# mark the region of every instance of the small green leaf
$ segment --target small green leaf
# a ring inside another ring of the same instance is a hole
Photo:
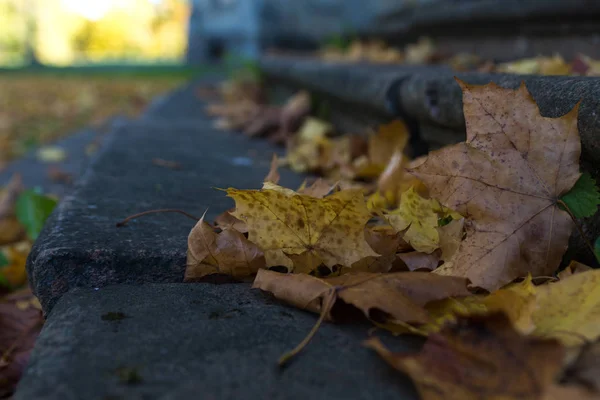
[[[570,191],[560,198],[567,206],[576,218],[590,217],[595,214],[600,203],[600,194],[595,181],[589,173],[583,173]]]
[[[0,268],[6,266],[10,264],[9,260],[6,256],[4,252],[0,251]]]
[[[25,227],[28,237],[32,240],[36,240],[42,229],[46,220],[54,209],[57,203],[57,201],[49,197],[41,195],[32,190],[25,190],[18,198],[16,204],[16,213],[18,221]]]

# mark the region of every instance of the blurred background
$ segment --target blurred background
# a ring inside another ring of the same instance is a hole
[[[191,6],[187,0],[0,0],[0,62],[2,66],[14,67],[35,64],[58,66],[98,63],[142,63],[146,62],[177,63],[185,59],[188,20]]]

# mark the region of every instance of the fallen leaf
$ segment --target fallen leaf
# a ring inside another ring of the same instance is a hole
[[[320,178],[316,180],[309,186],[301,186],[297,191],[297,193],[317,198],[322,198],[326,196],[332,192],[336,188],[337,184],[332,184],[324,179]]]
[[[270,184],[271,189],[249,190],[227,189],[227,195],[235,200],[237,210],[232,214],[247,224],[250,241],[258,245],[264,252],[268,267],[273,266],[285,266],[298,272],[300,266],[294,264],[289,256],[309,257],[314,262],[320,262],[316,265],[303,265],[301,270],[310,271],[322,263],[330,268],[338,264],[348,266],[365,257],[376,255],[365,240],[364,233],[365,224],[371,217],[366,207],[362,190],[342,190],[321,199],[301,194]]]
[[[37,152],[37,159],[42,162],[49,163],[57,163],[65,160],[67,156],[67,152],[62,147],[54,146],[46,146],[41,148]]]
[[[393,267],[396,260],[396,252],[410,249],[410,247],[390,226],[367,226],[365,229],[365,238],[370,247],[379,255],[366,257],[356,262],[350,266],[349,270],[353,272],[355,271],[368,272],[389,272]],[[341,273],[347,272],[343,268]]]
[[[403,151],[408,143],[409,137],[408,129],[402,121],[395,120],[387,124],[380,125],[376,134],[369,137],[368,151],[369,163],[377,165],[383,170],[388,164],[395,153]]]
[[[518,90],[503,89],[493,84],[478,87],[459,82],[463,90],[463,100],[467,131],[467,142],[458,144],[430,153],[426,161],[412,171],[429,189],[432,196],[440,200],[442,204],[464,215],[467,235],[450,262],[437,269],[436,273],[468,277],[474,285],[490,290],[496,289],[520,276],[530,273],[534,276],[547,276],[555,271],[567,246],[573,223],[568,214],[557,207],[557,199],[572,187],[580,176],[578,164],[581,149],[577,125],[577,107],[561,118],[546,118],[541,116],[533,99],[523,84]]]
[[[344,304],[356,307],[369,319],[379,322],[398,322],[425,323],[429,319],[423,307],[429,302],[453,296],[465,296],[470,294],[467,289],[467,281],[461,278],[445,277],[423,272],[406,272],[382,274],[374,273],[355,273],[329,278],[319,278],[303,274],[283,274],[266,270],[259,270],[252,287],[270,292],[277,298],[302,309],[321,314],[323,301],[328,294],[335,291],[340,302],[336,302],[326,316],[328,320],[335,319],[336,313],[340,312]]]
[[[415,250],[426,253],[431,253],[439,247],[438,219],[438,215],[436,211],[439,207],[436,199],[426,199],[418,195],[412,187],[401,195],[400,204],[399,208],[383,215],[389,223],[397,232],[407,231],[403,233],[403,238],[412,245]]]
[[[547,284],[536,287],[536,297],[537,307],[532,316],[536,328],[533,333],[540,336],[559,339],[566,346],[576,346],[581,345],[586,341],[596,341],[600,335],[600,292],[600,270],[591,270],[569,276],[557,282]]]
[[[500,313],[482,317],[459,318],[456,323],[443,329],[440,333],[430,335],[420,353],[392,353],[376,338],[369,339],[364,345],[374,350],[393,367],[409,375],[415,384],[422,400],[458,400],[481,399],[499,400],[518,399],[540,399],[553,383],[562,366],[564,351],[560,344],[556,341],[523,336],[512,329],[510,321]]]
[[[26,240],[3,247],[1,253],[6,260],[7,261],[5,265],[0,266],[0,283],[3,279],[10,288],[17,288],[22,286],[27,282],[26,261],[31,249],[31,243]]]
[[[441,251],[440,259],[444,261],[444,262],[449,261],[459,248],[463,239],[464,227],[464,218],[460,218],[455,220],[454,219],[444,226],[437,227],[439,238],[439,247]]]
[[[260,248],[250,241],[241,233],[234,229],[226,228],[218,234],[215,229],[206,223],[203,216],[192,229],[188,237],[188,248],[185,275],[185,281],[193,281],[212,274],[225,274],[235,278],[245,278],[253,275],[261,268],[265,267],[265,261],[263,253]]]
[[[219,215],[215,219],[215,223],[219,228],[223,229],[227,229],[229,228],[234,229],[241,233],[247,233],[248,231],[247,227],[245,222],[230,214],[236,210],[232,209],[227,211],[226,211]]]
[[[557,274],[558,280],[563,280],[571,276],[579,273],[586,272],[592,270],[592,268],[576,261],[572,260],[568,266],[563,270]]]
[[[35,307],[29,307],[25,308],[17,306],[17,303],[25,301],[33,301],[34,297],[28,288],[0,299],[0,374],[2,385],[0,385],[0,397],[10,396],[14,391],[19,380],[27,364],[30,354],[43,323],[43,319],[41,311]]]
[[[409,271],[424,270],[432,271],[437,268],[440,261],[441,252],[439,249],[430,254],[420,252],[416,251],[405,253],[400,253],[395,256],[399,259],[405,264]]]

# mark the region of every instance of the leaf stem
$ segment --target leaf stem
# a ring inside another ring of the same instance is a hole
[[[321,313],[319,318],[309,333],[295,348],[281,356],[278,362],[278,367],[283,367],[294,357],[307,346],[310,341],[314,336],[327,315],[330,311],[337,298],[337,292],[336,288],[332,288],[328,293],[325,299]]]
[[[121,221],[116,223],[116,226],[119,227],[125,226],[129,221],[140,217],[146,215],[158,213],[178,213],[186,216],[196,221],[200,221],[200,218],[181,210],[177,209],[156,209],[154,210],[150,210],[135,214],[128,217]]]
[[[557,203],[563,206],[572,219],[582,239],[585,243],[592,254],[597,261],[600,262],[600,261],[596,255],[596,253],[593,246],[584,233],[582,228],[578,222],[577,219],[564,201],[558,198]]]

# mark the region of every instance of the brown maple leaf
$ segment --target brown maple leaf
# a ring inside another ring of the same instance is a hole
[[[187,261],[185,273],[185,281],[195,281],[212,274],[225,274],[237,278],[243,278],[255,274],[257,270],[265,266],[265,261],[263,253],[260,248],[250,241],[241,233],[234,228],[234,223],[226,227],[218,234],[215,229],[205,222],[204,215],[191,231],[188,237],[188,244]]]
[[[471,295],[467,288],[467,279],[441,276],[425,272],[371,273],[365,272],[351,273],[329,278],[319,278],[304,274],[283,274],[266,270],[259,270],[252,287],[273,293],[275,297],[299,308],[317,313],[326,312],[325,318],[331,320],[341,313],[341,308],[350,305],[360,310],[366,317],[376,321],[407,322],[419,324],[430,320],[423,306],[430,302],[451,297],[461,297]],[[335,304],[328,310],[323,310],[326,297],[332,294],[332,290],[336,292]]]
[[[484,317],[460,317],[456,324],[446,327],[438,334],[431,334],[421,351],[417,354],[392,353],[376,338],[369,339],[365,344],[376,351],[382,358],[395,368],[408,374],[413,380],[423,400],[457,400],[484,399],[497,400],[520,399],[540,399],[551,386],[562,366],[564,350],[558,341],[522,336],[513,329],[509,320],[502,314],[492,314]]]
[[[474,285],[492,290],[530,272],[533,276],[548,275],[555,271],[567,246],[573,223],[567,213],[558,207],[557,200],[575,184],[579,176],[580,137],[577,128],[577,107],[561,118],[547,118],[540,115],[538,106],[523,84],[518,90],[504,89],[494,84],[475,86],[458,81],[462,88],[467,134],[467,141],[431,153],[425,162],[410,171],[428,186],[431,194],[445,206],[455,210],[466,217],[465,225],[467,236],[449,262],[438,269],[438,273],[468,277]]]

